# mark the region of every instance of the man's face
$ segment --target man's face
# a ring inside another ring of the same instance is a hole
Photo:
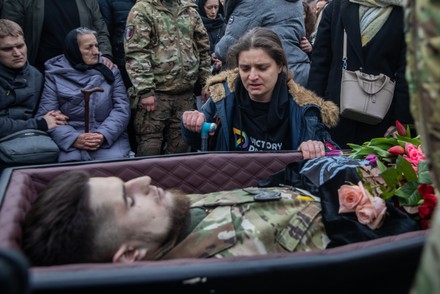
[[[19,69],[23,67],[26,63],[27,59],[27,48],[23,36],[13,37],[15,36],[8,36],[0,39],[0,64],[12,69]]]
[[[179,209],[179,207],[175,207],[175,195],[158,187],[151,185],[151,178],[147,176],[136,178],[124,183],[122,180],[116,177],[93,177],[89,179],[90,193],[90,205],[93,211],[105,205],[113,207],[118,225],[123,229],[128,228],[134,229],[144,233],[149,239],[144,241],[148,243],[148,248],[150,252],[156,251],[166,239],[173,225],[173,217],[174,209]]]

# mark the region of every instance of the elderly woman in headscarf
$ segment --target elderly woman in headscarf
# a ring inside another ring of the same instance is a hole
[[[49,110],[59,110],[69,118],[68,124],[49,131],[52,138],[60,148],[59,162],[116,159],[128,158],[131,152],[127,132],[127,127],[130,115],[130,108],[128,96],[119,71],[117,68],[110,69],[102,63],[102,57],[99,51],[96,32],[87,28],[78,28],[71,31],[66,35],[64,45],[64,54],[55,57],[45,62],[45,84],[37,116],[42,116]],[[89,96],[88,104],[82,91],[91,89],[98,90]]]

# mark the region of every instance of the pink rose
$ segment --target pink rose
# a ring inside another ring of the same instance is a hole
[[[416,147],[412,144],[408,142],[406,142],[405,145],[405,149],[407,156],[410,160],[408,161],[416,161],[417,163],[422,160],[425,160],[425,157],[422,151],[420,146],[418,147]]]
[[[341,186],[338,190],[339,202],[340,206],[339,209],[339,213],[344,213],[355,212],[356,206],[360,203],[361,203],[364,196],[363,191],[363,187],[361,181],[357,186],[355,185],[350,185],[346,184]],[[362,186],[362,190],[361,188],[360,186]]]
[[[415,171],[417,172],[418,164],[420,161],[425,160],[425,157],[422,151],[420,145],[418,148],[416,147],[412,144],[406,141],[405,145],[405,149],[406,155],[402,156],[411,163]]]
[[[368,196],[367,200],[363,204],[359,204],[356,208],[356,214],[358,219],[360,223],[367,225],[370,229],[374,229],[379,228],[383,221],[385,215],[386,209],[385,201],[379,197],[375,197],[371,196],[367,190],[363,190]]]
[[[364,187],[361,181],[359,181],[358,185],[343,185],[338,189],[339,203],[340,204],[339,213],[344,213],[355,212],[359,222],[368,226],[369,228],[374,229],[378,228],[382,223],[385,215],[386,209],[385,201],[379,197],[373,197]]]

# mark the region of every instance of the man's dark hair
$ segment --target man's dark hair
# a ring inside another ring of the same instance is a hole
[[[36,266],[44,266],[83,262],[88,262],[93,253],[93,242],[94,230],[93,221],[94,217],[89,205],[90,192],[88,183],[90,176],[88,173],[81,171],[71,171],[59,175],[52,180],[44,190],[40,193],[27,214],[24,222],[23,229],[22,248],[32,264]]]

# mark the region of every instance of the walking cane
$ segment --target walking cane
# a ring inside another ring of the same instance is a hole
[[[84,96],[85,106],[85,112],[84,116],[85,122],[84,132],[87,133],[89,132],[89,107],[90,95],[95,92],[103,92],[105,91],[101,88],[99,87],[95,87],[91,89],[81,89],[81,93],[82,92]]]

